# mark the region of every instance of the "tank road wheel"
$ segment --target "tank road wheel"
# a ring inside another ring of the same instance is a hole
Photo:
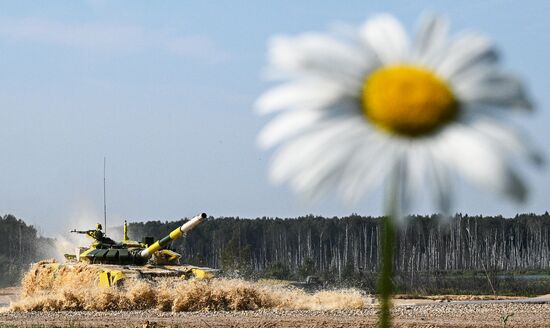
[[[114,286],[120,286],[124,280],[125,276],[123,272],[116,270],[112,270],[114,271],[101,271],[99,274],[99,279],[98,286],[101,288],[106,288]]]

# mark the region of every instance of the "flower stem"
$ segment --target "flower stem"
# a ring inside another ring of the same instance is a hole
[[[393,287],[392,280],[393,272],[392,268],[393,256],[394,232],[394,225],[392,217],[388,216],[383,217],[382,240],[382,251],[381,266],[382,266],[379,279],[380,306],[379,321],[379,327],[386,328],[391,327],[391,317],[390,313],[391,307],[391,296],[393,292]]]
[[[393,259],[395,231],[395,222],[399,219],[402,214],[400,210],[401,203],[400,194],[400,190],[402,163],[398,162],[394,167],[394,171],[387,186],[385,201],[386,210],[386,214],[383,219],[381,247],[382,252],[380,262],[381,268],[378,287],[379,291],[380,299],[379,327],[383,328],[387,328],[391,327],[391,298],[393,291],[393,286],[392,282],[393,274]]]

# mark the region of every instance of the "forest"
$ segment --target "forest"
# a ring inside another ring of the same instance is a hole
[[[379,261],[380,218],[355,215],[339,218],[331,218],[309,215],[295,218],[260,218],[252,219],[233,217],[210,218],[183,238],[172,243],[171,248],[183,255],[182,262],[221,269],[227,275],[237,275],[249,278],[265,278],[302,280],[311,275],[318,276],[324,282],[335,285],[352,285],[374,290]],[[520,214],[513,218],[472,216],[458,214],[447,220],[442,220],[436,216],[414,216],[407,219],[408,224],[397,232],[394,268],[396,273],[395,280],[398,290],[409,292],[451,292],[472,290],[469,292],[522,292],[535,294],[545,289],[550,291],[550,214]],[[5,241],[0,251],[0,284],[14,284],[30,263],[47,257],[54,244],[54,239],[38,236],[36,229],[11,215],[5,215],[0,222],[0,229]],[[187,220],[183,219],[175,221],[145,221],[128,219],[130,239],[140,240],[147,236],[162,238]],[[122,227],[112,227],[110,231],[121,231]]]
[[[0,216],[0,236],[2,236],[2,246],[0,249],[0,287],[18,285],[22,275],[29,268],[31,263],[53,256],[54,240],[50,238],[46,238],[39,236],[35,227],[29,225],[12,215]]]
[[[415,216],[408,219],[408,225],[399,231],[396,240],[394,267],[398,289],[410,292],[453,292],[471,288],[471,292],[519,292],[537,293],[541,290],[550,290],[550,279],[516,279],[523,276],[550,278],[550,215],[545,213],[541,215],[523,214],[513,218],[472,216],[458,214],[448,220],[441,220],[436,215],[429,217]],[[219,268],[229,273],[234,272],[247,277],[261,277],[302,280],[309,275],[316,275],[331,283],[346,283],[375,289],[379,260],[380,218],[367,217],[356,215],[339,218],[327,218],[310,215],[291,219],[271,218],[244,219],[236,217],[212,218],[180,240],[175,241],[172,247],[183,255],[184,262]],[[130,236],[137,239],[145,236],[162,237],[186,220],[169,222],[152,221],[129,224]]]

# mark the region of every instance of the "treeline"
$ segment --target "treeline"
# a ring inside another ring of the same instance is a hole
[[[374,277],[379,267],[379,244],[381,233],[381,219],[356,215],[340,218],[326,218],[312,215],[293,219],[259,218],[254,220],[230,217],[210,219],[180,240],[176,241],[172,247],[183,255],[183,261],[198,265],[220,268],[227,272],[237,271],[243,275],[279,278],[302,279],[311,274],[338,281]],[[445,223],[434,216],[428,217],[416,216],[409,218],[408,225],[397,232],[394,269],[403,280],[415,281],[427,276],[468,272],[480,273],[483,278],[504,273],[533,271],[540,272],[550,270],[550,217],[547,212],[542,215],[528,214],[518,215],[514,218],[470,216],[459,214]],[[144,236],[163,237],[186,220],[172,222],[151,221],[144,223],[133,223],[129,225],[130,236],[137,239]]]
[[[12,215],[0,216],[0,234],[2,242],[0,249],[0,286],[10,286],[19,284],[22,274],[29,268],[30,264],[37,261],[51,256],[54,245],[53,239],[41,237],[37,233],[36,229],[31,225],[27,225],[26,223]]]
[[[381,219],[356,215],[340,218],[327,218],[311,215],[292,219],[270,218],[245,219],[236,217],[211,218],[184,237],[173,243],[172,248],[183,255],[182,262],[219,268],[228,274],[237,274],[247,277],[266,277],[284,279],[303,280],[309,275],[317,275],[323,280],[336,284],[348,283],[374,290],[379,263],[379,242],[381,234]],[[550,290],[550,215],[546,213],[541,215],[525,214],[511,218],[458,215],[444,223],[435,216],[428,217],[416,216],[407,219],[408,225],[397,232],[394,263],[396,285],[403,290],[414,290],[419,286],[426,292],[439,292],[447,290],[490,292],[500,289],[516,290],[521,287],[523,292],[539,293],[541,289]],[[38,236],[36,229],[11,215],[0,217],[0,232],[4,238],[0,252],[0,286],[17,284],[30,263],[53,256],[54,240]],[[129,223],[130,238],[140,240],[146,236],[162,238],[187,220],[169,221],[154,221]],[[544,284],[509,277],[518,273],[533,273],[547,277]]]

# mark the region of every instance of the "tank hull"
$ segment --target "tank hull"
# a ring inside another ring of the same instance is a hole
[[[70,262],[60,263],[54,260],[47,260],[34,264],[32,269],[34,273],[31,277],[37,281],[30,282],[30,285],[42,285],[51,281],[53,287],[58,279],[61,284],[64,277],[81,275],[93,280],[92,283],[101,288],[106,288],[116,286],[121,286],[126,279],[153,279],[165,277],[174,277],[184,279],[195,279],[202,280],[214,278],[219,270],[209,268],[190,265],[126,265],[104,264],[88,264],[80,262]]]
[[[184,279],[197,279],[201,280],[214,278],[216,274],[217,270],[205,267],[201,267],[190,265],[148,265],[144,266],[124,265],[99,264],[94,266],[98,268],[98,287],[105,287],[118,286],[126,279],[132,278],[139,279],[152,279],[164,277],[178,277]]]

